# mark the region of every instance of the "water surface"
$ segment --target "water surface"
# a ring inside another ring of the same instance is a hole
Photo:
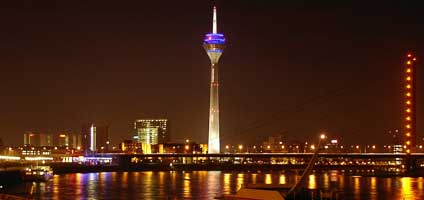
[[[113,172],[91,173],[81,173],[54,175],[53,180],[43,183],[27,183],[3,189],[7,193],[23,195],[37,199],[148,199],[213,199],[224,194],[234,194],[243,184],[252,183],[260,183],[271,184],[275,183],[286,184],[294,183],[300,176],[294,172],[274,172],[270,173],[262,172],[257,173],[237,172],[205,171],[188,171],[186,172]],[[311,189],[317,189],[331,191],[337,191],[346,199],[406,199],[424,199],[424,180],[421,176],[417,178],[403,177],[394,177],[386,178],[374,177],[346,176],[337,171],[329,171],[310,175],[306,186]]]

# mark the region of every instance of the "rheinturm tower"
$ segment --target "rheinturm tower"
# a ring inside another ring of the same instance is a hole
[[[213,20],[212,33],[207,33],[203,42],[203,46],[206,52],[209,57],[211,64],[211,74],[210,97],[209,122],[208,153],[220,153],[220,145],[219,122],[219,95],[218,90],[219,86],[218,75],[218,65],[219,59],[223,52],[225,47],[225,39],[223,34],[217,33],[217,27],[216,7],[213,8]]]

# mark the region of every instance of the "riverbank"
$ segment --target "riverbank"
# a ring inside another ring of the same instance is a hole
[[[50,166],[52,167],[55,174],[78,173],[103,172],[121,172],[144,171],[239,171],[243,172],[262,171],[271,171],[294,170],[302,170],[306,168],[306,165],[284,165],[262,164],[184,164],[175,164],[171,165],[167,164],[142,164],[126,166],[125,167],[116,165],[86,165],[63,163],[51,163]],[[405,176],[405,174],[393,171],[389,171],[371,166],[362,165],[350,166],[333,166],[329,165],[323,166],[314,166],[314,170],[318,171],[335,170],[341,171],[347,175],[376,176],[382,177]],[[407,174],[407,176],[424,176],[424,171],[420,171],[419,173],[415,173]]]

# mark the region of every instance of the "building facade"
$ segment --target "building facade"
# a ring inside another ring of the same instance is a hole
[[[33,146],[52,146],[53,144],[53,138],[52,134],[41,133],[31,132],[26,132],[24,135],[24,145]]]
[[[108,134],[109,127],[107,126],[98,126],[94,124],[90,123],[89,123],[82,125],[81,137],[82,135],[82,146],[86,153],[91,152],[105,151],[108,149],[109,143]]]
[[[145,153],[151,153],[151,145],[162,144],[168,141],[169,135],[169,123],[167,119],[139,119],[134,122],[134,127],[136,134],[137,142],[139,142],[142,146],[144,154]]]

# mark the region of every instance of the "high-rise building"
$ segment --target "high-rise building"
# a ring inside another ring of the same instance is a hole
[[[90,123],[83,125],[81,134],[82,136],[82,145],[85,151],[87,152],[91,152],[106,151],[108,148],[109,144],[108,131],[109,127],[107,126],[98,126],[94,124]]]
[[[83,148],[86,153],[91,152],[95,152],[97,151],[96,142],[96,128],[94,124],[88,123],[87,124],[83,124],[81,132],[82,138],[82,144]]]
[[[216,6],[213,9],[213,23],[212,32],[205,35],[203,42],[203,46],[210,60],[211,64],[211,74],[210,97],[209,122],[209,124],[208,153],[220,153],[220,143],[219,120],[219,95],[218,90],[219,86],[218,75],[218,65],[219,59],[223,52],[225,47],[225,38],[223,34],[217,33],[217,27]]]
[[[78,149],[80,149],[82,146],[82,135],[80,134],[76,134],[74,133],[69,135],[70,144],[69,144],[71,148]]]
[[[403,108],[403,122],[404,144],[406,153],[410,153],[415,149],[416,141],[416,116],[415,112],[416,108],[416,97],[415,99],[416,93],[416,70],[416,57],[409,52],[406,59],[403,76],[404,83],[403,92],[404,99]]]
[[[137,138],[136,136],[138,142],[141,143],[142,147],[144,153],[151,153],[151,145],[160,144],[167,142],[169,135],[169,123],[167,119],[139,119],[134,122],[134,127],[136,134]]]
[[[53,139],[52,134],[39,133],[33,132],[28,132],[24,134],[24,145],[37,146],[52,146],[53,144]]]
[[[55,139],[56,141],[55,140],[55,145],[60,146],[69,146],[70,141],[69,140],[69,134],[65,133],[60,133],[56,135]]]
[[[105,125],[103,126],[97,126],[96,129],[96,139],[97,139],[96,143],[98,151],[105,151],[109,150],[109,126]]]

